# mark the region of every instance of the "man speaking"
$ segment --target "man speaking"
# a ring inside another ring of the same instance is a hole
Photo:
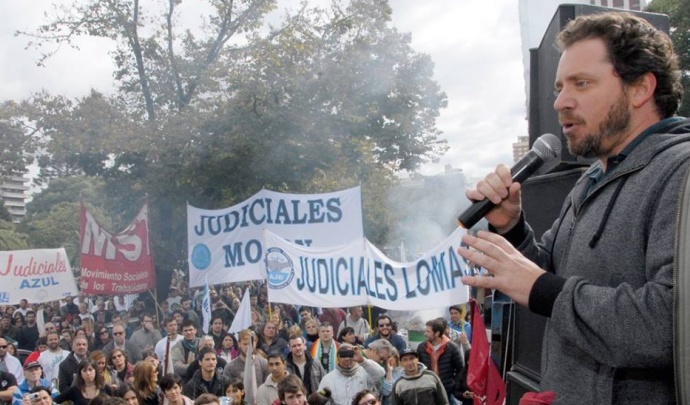
[[[474,250],[459,248],[460,255],[487,270],[491,276],[462,277],[465,285],[498,289],[532,311],[548,317],[543,346],[541,372],[541,389],[555,391],[557,404],[675,404],[673,357],[673,276],[674,244],[679,193],[690,159],[690,122],[675,116],[681,96],[680,73],[670,39],[644,20],[625,13],[604,13],[580,17],[570,22],[557,38],[562,51],[555,82],[557,97],[554,104],[571,154],[597,158],[568,195],[560,216],[538,242],[521,211],[520,184],[512,181],[509,169],[501,164],[466,194],[474,201],[489,199],[497,206],[485,216],[495,232],[480,231],[476,236],[466,235],[463,241]]]

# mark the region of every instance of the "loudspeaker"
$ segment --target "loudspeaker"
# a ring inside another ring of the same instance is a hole
[[[593,14],[608,11],[628,11],[595,6],[579,4],[565,4],[559,6],[546,31],[538,48],[530,49],[530,82],[529,86],[530,94],[528,102],[528,114],[529,120],[528,129],[530,149],[539,136],[545,133],[552,133],[560,136],[565,147],[566,141],[562,134],[557,115],[553,107],[555,101],[554,86],[557,68],[561,53],[555,45],[557,35],[569,21],[579,16]],[[666,15],[643,12],[630,12],[647,20],[657,28],[669,33],[669,19]],[[591,160],[578,157],[573,155],[564,147],[561,157],[562,165],[575,165],[590,164]]]
[[[514,327],[512,334],[512,360],[509,374],[507,392],[508,404],[517,404],[523,393],[529,391],[538,391],[538,384],[540,380],[540,370],[542,341],[546,318],[532,313],[527,309],[516,304],[513,311]],[[524,182],[522,188],[522,204],[526,219],[538,237],[548,230],[559,215],[565,199],[577,181],[587,169],[583,167],[578,167],[570,170],[534,177]]]

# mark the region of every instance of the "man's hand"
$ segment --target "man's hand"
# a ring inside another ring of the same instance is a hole
[[[482,180],[477,183],[476,189],[468,189],[465,196],[472,201],[479,201],[488,199],[496,205],[485,217],[489,223],[497,229],[500,234],[508,231],[519,222],[521,210],[521,198],[520,194],[521,184],[513,182],[510,170],[505,164],[499,164],[494,172],[490,173]]]
[[[482,288],[496,289],[508,295],[520,305],[527,306],[530,292],[537,278],[546,272],[524,256],[518,251],[502,236],[486,231],[479,231],[477,236],[467,235],[463,236],[463,242],[475,250],[460,247],[457,252],[466,259],[484,268],[489,272],[491,276],[468,276],[462,277],[462,282],[467,285]]]

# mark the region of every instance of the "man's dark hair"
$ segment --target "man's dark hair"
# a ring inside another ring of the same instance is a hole
[[[205,346],[199,350],[198,357],[199,360],[203,359],[204,356],[209,353],[212,353],[217,356],[215,349],[207,346]]]
[[[160,387],[163,391],[171,389],[176,384],[182,388],[184,387],[181,377],[173,373],[169,373],[162,377],[159,383]]]
[[[272,358],[277,358],[281,360],[284,364],[286,361],[286,359],[284,355],[280,352],[276,351],[273,351],[267,354],[267,360],[269,360]]]
[[[197,326],[196,324],[193,320],[189,319],[185,319],[182,323],[182,329],[187,328],[191,326],[195,328],[196,330]]]
[[[205,405],[215,403],[221,404],[219,398],[215,395],[209,393],[206,393],[202,394],[194,400],[194,405]]]
[[[164,322],[165,327],[166,326],[170,324],[172,322],[176,322],[176,320],[175,318],[171,316],[172,317],[167,317]]]
[[[294,374],[289,374],[279,382],[277,387],[278,389],[279,399],[284,402],[285,398],[285,394],[288,393],[294,394],[300,392],[302,392],[306,397],[307,392],[300,378]]]
[[[435,334],[435,333],[439,333],[439,336],[443,336],[445,333],[447,325],[444,319],[442,318],[436,318],[426,322],[426,326],[431,327],[432,332]]]
[[[677,111],[682,94],[681,73],[671,40],[665,33],[653,27],[650,23],[643,19],[624,12],[611,12],[578,17],[567,24],[557,37],[557,45],[563,50],[580,41],[590,39],[602,39],[608,52],[608,57],[617,74],[626,85],[632,84],[647,73],[652,73],[657,81],[654,97],[655,104],[659,114],[664,118],[672,117]]]

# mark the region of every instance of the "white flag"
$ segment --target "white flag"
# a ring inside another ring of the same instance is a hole
[[[241,303],[235,316],[228,332],[237,335],[241,330],[248,329],[252,325],[251,308],[249,289],[246,289],[242,299]]]
[[[208,280],[206,280],[202,301],[202,329],[205,334],[208,333],[210,323],[211,319],[211,308],[210,295],[210,291],[208,283]]]

